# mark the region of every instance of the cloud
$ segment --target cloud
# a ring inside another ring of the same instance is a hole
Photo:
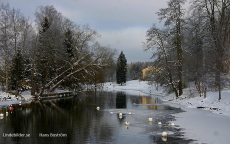
[[[37,6],[41,6],[52,5],[60,12],[65,16],[74,21],[80,24],[90,24],[94,29],[99,30],[105,30],[122,29],[128,27],[140,26],[145,27],[150,27],[152,23],[158,23],[156,12],[161,8],[167,7],[167,0],[64,0],[66,1],[60,0],[19,0],[21,1],[15,0],[5,0],[6,4],[8,2],[12,7],[19,8],[25,16],[29,16],[32,20],[35,18],[34,14],[36,10]]]
[[[138,0],[92,0],[94,1],[88,0],[79,0],[76,2],[67,4],[63,6],[56,3],[55,6],[64,8],[63,12],[74,21],[82,23],[82,22],[87,23],[91,25],[95,28],[104,30],[109,29],[107,30],[114,29],[122,29],[126,27],[143,26],[143,27],[150,26],[153,22],[157,23],[158,21],[156,13],[159,9],[166,6],[166,0]]]
[[[108,31],[100,31],[101,37],[98,41],[102,44],[104,45],[108,45],[112,48],[118,49],[119,54],[122,50],[126,56],[128,62],[146,61],[150,61],[151,53],[147,53],[143,51],[143,47],[142,42],[146,41],[145,40],[145,36],[147,29],[138,27],[131,27],[124,29],[120,30]]]
[[[124,51],[128,62],[139,61],[148,61],[152,54],[143,52],[142,44],[145,40],[145,35],[147,30],[151,27],[153,23],[159,23],[158,17],[155,13],[161,8],[167,7],[167,0],[47,0],[6,0],[5,2],[10,4],[10,6],[20,9],[25,16],[29,16],[33,21],[35,18],[34,13],[35,13],[37,6],[41,6],[52,5],[56,8],[58,12],[62,13],[66,17],[79,24],[89,24],[89,26],[97,31],[102,37],[98,40],[102,45],[109,45],[113,48],[118,49],[118,51]]]

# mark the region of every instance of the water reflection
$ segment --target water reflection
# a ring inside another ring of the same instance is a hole
[[[126,100],[126,94],[123,92],[117,92],[116,97],[116,107],[117,109],[122,108],[127,108],[126,103],[127,103]]]
[[[162,103],[158,97],[144,96],[137,96],[135,97],[130,97],[130,99],[134,107],[138,107],[138,109],[140,105],[141,106],[150,110],[173,110],[173,108],[172,108],[168,105],[162,104]]]
[[[148,97],[150,96],[146,97],[148,96],[142,96],[141,99],[142,101],[140,102],[144,105],[143,106],[148,108],[149,109],[155,110],[162,109],[166,109],[170,110],[171,108],[168,106],[163,105],[159,103],[159,99],[156,97],[157,98]]]
[[[93,92],[88,92],[86,97],[80,99],[76,97],[54,100],[37,101],[30,104],[14,105],[15,110],[7,116],[5,115],[0,121],[0,134],[13,134],[14,133],[29,134],[29,137],[6,137],[0,135],[0,141],[3,143],[50,143],[60,144],[67,143],[143,143],[149,143],[162,142],[161,136],[159,133],[164,130],[171,131],[174,133],[179,133],[179,129],[173,129],[165,126],[159,127],[155,122],[159,120],[163,123],[173,120],[173,116],[169,114],[180,112],[182,111],[175,109],[168,111],[158,111],[159,108],[155,108],[152,112],[153,105],[161,103],[150,97],[143,96],[133,96],[127,95],[123,92],[119,92],[115,93],[111,92],[97,92],[96,96]],[[5,113],[10,110],[8,106],[4,108],[0,109],[0,113]],[[147,118],[149,117],[153,117],[153,122],[149,125]],[[50,133],[59,134],[60,137],[51,137]],[[166,141],[172,140],[176,142],[173,138],[169,137]],[[125,125],[126,120],[130,122],[129,126]],[[176,137],[179,141],[185,141],[183,139]],[[96,106],[100,106],[100,110],[96,110]],[[49,137],[42,137],[47,133]],[[119,113],[123,113],[121,117],[119,117]],[[133,103],[137,103],[137,105],[133,105]],[[128,114],[132,111],[132,115]]]

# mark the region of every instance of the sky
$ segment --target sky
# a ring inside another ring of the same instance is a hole
[[[155,22],[158,27],[164,24],[159,23],[158,17],[156,13],[161,8],[167,8],[167,0],[0,0],[1,3],[9,3],[10,7],[13,7],[20,10],[23,14],[25,16],[30,18],[30,20],[34,20],[35,18],[34,14],[38,6],[42,6],[53,5],[56,9],[59,12],[71,20],[77,23],[82,25],[87,24],[93,29],[97,31],[101,35],[97,40],[100,44],[105,46],[109,46],[114,49],[118,49],[118,55],[122,50],[126,57],[128,63],[135,62],[139,62],[152,61],[151,56],[151,51],[145,52],[143,50],[143,42],[145,42],[146,36],[146,32]]]

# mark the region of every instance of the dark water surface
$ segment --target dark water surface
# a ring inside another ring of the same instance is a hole
[[[141,144],[164,143],[171,143],[176,144],[182,143],[186,144],[192,141],[184,139],[179,126],[168,126],[169,122],[175,120],[171,114],[179,113],[183,111],[178,108],[171,107],[160,102],[157,97],[137,95],[128,95],[123,92],[97,92],[96,94],[92,92],[88,92],[84,98],[73,97],[69,98],[54,100],[37,101],[30,104],[14,105],[15,109],[11,114],[7,108],[1,108],[0,113],[4,113],[4,117],[0,117],[0,143],[12,144],[16,143],[25,144],[81,144],[89,143],[104,144]],[[168,134],[167,139],[162,139],[161,133],[165,130]],[[124,124],[127,120],[131,123],[128,127]],[[153,118],[153,122],[148,122],[148,118]],[[119,113],[122,113],[122,117],[119,117]],[[162,125],[158,125],[158,121],[162,123]],[[95,109],[99,106],[100,110]],[[10,113],[6,115],[6,111]]]

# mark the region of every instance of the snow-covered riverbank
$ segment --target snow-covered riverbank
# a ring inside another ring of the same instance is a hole
[[[114,91],[112,90],[126,91],[126,93],[136,94],[140,95],[143,94],[147,94],[153,96],[158,96],[164,101],[182,105],[180,107],[191,108],[203,107],[205,109],[203,110],[208,110],[212,112],[213,113],[230,117],[230,90],[223,90],[222,93],[222,98],[219,102],[218,99],[218,92],[207,92],[207,96],[206,98],[200,97],[199,96],[195,89],[193,89],[189,88],[184,90],[184,94],[178,99],[175,99],[175,95],[171,94],[167,95],[159,86],[159,88],[158,92],[154,86],[150,86],[147,81],[141,81],[135,80],[131,81],[128,81],[125,85],[121,86],[115,83],[108,82],[104,84],[104,90]],[[19,103],[21,101],[28,102],[30,101],[32,96],[31,96],[29,91],[21,93],[22,99],[20,98],[17,100],[14,95],[10,95],[1,91],[0,92],[0,107],[4,105],[15,104]],[[2,101],[1,101],[5,96],[6,98],[9,96],[12,98]],[[64,91],[57,91],[60,92],[66,92]]]
[[[198,109],[190,108],[181,108],[187,112],[176,114],[174,114],[174,115],[176,119],[175,121],[172,121],[183,130],[181,131],[184,132],[184,138],[196,140],[192,143],[199,144],[229,144],[229,137],[230,131],[229,126],[230,122],[230,118],[222,115],[218,115],[210,112],[211,111],[206,111]]]
[[[6,106],[8,106],[12,104],[27,103],[29,103],[34,100],[34,96],[32,96],[30,91],[25,91],[19,94],[21,95],[16,98],[15,95],[11,95],[11,94],[0,91],[0,108]],[[71,91],[63,90],[55,90],[53,93],[55,94],[53,95],[52,95],[44,97],[44,99],[54,98],[58,98],[62,97],[71,96],[68,94],[72,93]],[[59,94],[56,94],[54,93],[58,93]],[[41,97],[40,99],[42,99]]]
[[[27,102],[31,102],[30,101],[32,97],[33,96],[31,96],[29,91],[24,92],[20,94],[21,96],[17,98],[16,99],[15,95],[13,95],[0,91],[0,107],[5,106],[7,106],[13,104],[19,104],[19,102],[23,102],[23,103]]]
[[[121,86],[115,83],[111,83],[109,82],[104,84],[104,89],[109,91],[113,90],[126,91],[127,93],[138,94],[148,94],[152,96],[158,96],[164,101],[173,103],[181,105],[181,107],[188,108],[192,108],[203,107],[204,110],[207,110],[212,112],[216,114],[222,115],[230,117],[230,90],[223,90],[222,93],[222,98],[219,102],[218,99],[218,92],[207,92],[207,96],[206,98],[202,97],[199,97],[199,95],[196,91],[195,89],[189,88],[185,89],[183,95],[179,97],[181,98],[176,99],[174,94],[173,93],[168,95],[159,87],[159,88],[158,92],[154,86],[149,86],[147,81],[142,81],[135,80],[131,81],[128,81],[125,85]]]
[[[179,127],[183,129],[185,139],[191,139],[196,140],[192,143],[200,144],[204,143],[213,144],[229,144],[229,135],[230,131],[229,127],[230,121],[230,90],[222,90],[222,99],[218,102],[218,92],[208,92],[206,98],[200,97],[199,96],[194,89],[185,89],[183,95],[179,99],[175,99],[174,94],[167,95],[163,90],[156,91],[154,87],[149,86],[146,81],[139,81],[136,80],[127,82],[125,86],[120,86],[114,83],[105,83],[105,90],[114,91],[112,90],[122,91],[126,91],[127,93],[138,94],[148,94],[152,96],[157,96],[170,105],[174,107],[178,107],[182,108],[185,112],[177,114],[174,114],[176,121],[173,122]],[[196,107],[207,107],[203,110],[199,109]],[[209,108],[217,108],[214,110]]]

